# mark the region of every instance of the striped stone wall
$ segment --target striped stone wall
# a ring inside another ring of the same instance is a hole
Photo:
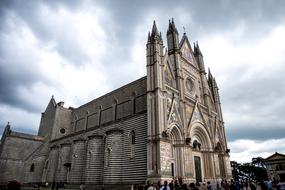
[[[41,181],[41,179],[43,172],[44,165],[47,158],[46,157],[46,156],[41,155],[36,157],[35,157],[30,161],[25,163],[25,180],[24,182],[28,183],[37,182]],[[32,170],[32,165],[34,165],[33,167],[34,167],[32,171],[31,168]]]
[[[85,179],[85,183],[90,184],[101,184],[103,179],[104,160],[104,155],[105,147],[104,136],[100,135],[92,135],[88,137],[87,157],[86,162]]]
[[[53,182],[55,179],[55,174],[57,170],[57,166],[58,162],[57,163],[58,157],[59,147],[57,146],[52,146],[50,152],[49,157],[47,162],[49,162],[45,164],[47,168],[46,179],[45,181],[49,182]]]
[[[57,158],[57,172],[56,181],[65,181],[65,175],[68,180],[66,181],[71,184],[77,184],[102,185],[123,184],[129,185],[134,184],[142,184],[145,182],[147,175],[147,112],[142,112],[129,118],[121,120],[112,124],[88,131],[66,138],[61,139],[53,142],[54,147],[59,147],[59,155]],[[68,171],[63,164],[71,162],[71,168],[68,176]],[[49,158],[49,160],[55,157],[51,151]],[[70,145],[63,143],[67,141],[74,141]],[[133,142],[130,134],[134,134],[134,142]],[[47,169],[50,170],[52,166]]]
[[[68,174],[70,167],[69,168],[69,163],[71,163],[71,143],[64,143],[60,145],[60,151],[58,159],[58,164],[56,176],[56,181],[59,182],[66,182],[67,180]]]
[[[86,160],[86,140],[84,139],[76,139],[74,141],[72,153],[72,157],[70,174],[68,180],[69,183],[80,183],[84,182],[84,175]]]
[[[107,131],[106,134],[106,144],[104,160],[104,184],[112,184],[121,183],[122,181],[122,171],[124,154],[123,149],[123,131],[118,129],[112,129],[114,130]]]
[[[139,184],[144,183],[146,178],[147,172],[147,128],[146,113],[145,115],[141,115],[141,116],[134,119],[128,121],[128,127],[124,132],[124,152],[123,175],[123,180],[121,180],[125,183],[134,184]],[[133,130],[135,137],[135,141],[133,145],[132,143],[131,134]]]

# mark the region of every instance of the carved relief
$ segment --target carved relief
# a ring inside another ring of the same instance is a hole
[[[193,112],[191,119],[191,123],[193,123],[197,121],[202,123],[205,124],[206,124],[202,114],[198,108],[198,106],[196,105]]]
[[[176,79],[175,75],[173,62],[172,64],[170,63],[168,62],[170,61],[166,61],[165,65],[167,66],[163,67],[166,69],[164,69],[165,75],[165,83],[169,86],[174,87],[172,88],[176,88],[176,82],[175,77]]]
[[[171,106],[172,102],[171,98],[167,98],[167,112],[168,116],[171,110]]]
[[[197,109],[195,109],[195,110],[192,117],[192,122],[199,121],[203,123],[204,123],[203,120],[202,116],[199,110]]]
[[[192,62],[193,60],[193,56],[190,50],[190,49],[186,43],[185,43],[182,48],[181,50],[183,58],[185,58],[187,61]]]
[[[168,122],[169,124],[172,123],[180,123],[181,125],[182,121],[181,123],[180,110],[179,105],[174,99],[172,105],[172,106],[170,110],[170,113],[168,118]]]
[[[171,144],[170,144],[166,142],[162,142],[160,143],[161,157],[161,174],[164,175],[169,175],[170,177],[171,173],[171,163],[172,159],[171,154]]]
[[[193,110],[193,107],[186,105],[186,113],[187,123],[191,122],[190,121]]]

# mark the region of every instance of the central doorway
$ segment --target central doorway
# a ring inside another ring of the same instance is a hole
[[[194,156],[195,168],[196,183],[197,182],[202,182],[202,178],[201,167],[201,162],[200,157],[196,156]]]

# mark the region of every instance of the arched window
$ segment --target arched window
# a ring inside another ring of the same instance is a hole
[[[132,145],[135,144],[135,132],[133,130],[131,133],[131,143]]]
[[[34,172],[34,166],[35,168],[34,164],[34,162],[30,167],[30,172]]]
[[[109,167],[110,165],[110,159],[111,153],[111,149],[109,146],[107,149],[106,163],[106,167]]]
[[[135,153],[135,142],[136,144],[135,133],[133,129],[130,134],[130,142],[129,140],[130,144],[130,158],[133,159],[135,155],[134,151]]]

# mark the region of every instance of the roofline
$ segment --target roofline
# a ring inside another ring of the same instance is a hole
[[[100,99],[105,97],[106,96],[110,95],[115,92],[125,88],[130,85],[142,80],[144,80],[148,77],[146,76],[144,76],[140,78],[127,84],[120,87],[114,90],[103,95],[88,102],[76,108],[74,108],[74,110],[85,107],[86,106],[91,103],[91,102],[96,101]]]
[[[263,160],[265,160],[265,161],[271,158],[276,155],[279,155],[284,157],[285,159],[285,155],[277,152],[276,152]]]

